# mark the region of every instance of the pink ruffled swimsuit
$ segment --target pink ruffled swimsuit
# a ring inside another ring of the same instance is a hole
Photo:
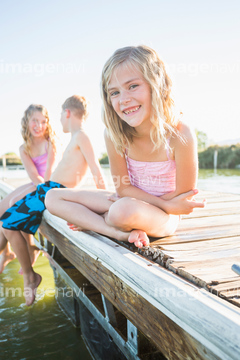
[[[47,151],[45,154],[35,157],[31,158],[36,167],[37,170],[39,175],[44,178],[45,173],[47,164],[47,159],[48,155]]]
[[[169,149],[167,149],[167,154],[168,160],[160,162],[146,162],[134,160],[128,157],[127,152],[125,154],[128,169],[128,173],[130,178],[131,184],[137,187],[150,194],[157,196],[161,196],[170,192],[175,191],[176,187],[176,165],[175,160],[171,160],[169,154]]]

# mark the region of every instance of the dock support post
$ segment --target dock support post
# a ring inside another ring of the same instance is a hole
[[[214,156],[213,163],[214,169],[216,172],[217,166],[218,152],[217,148],[214,152]]]
[[[37,231],[37,237],[33,240],[35,240],[35,245],[41,250],[48,253],[53,259],[55,251],[56,246],[55,245],[50,243],[47,239],[47,238],[43,236],[40,232],[41,231]]]
[[[138,354],[138,330],[128,319],[127,321],[127,335],[128,339],[127,344],[130,348],[132,352],[136,355]]]
[[[116,316],[115,315],[113,306],[111,302],[107,299],[105,297],[103,294],[101,294],[104,310],[106,320],[114,327],[116,328],[117,326]]]

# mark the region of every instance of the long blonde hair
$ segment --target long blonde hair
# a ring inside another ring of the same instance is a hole
[[[103,101],[103,120],[108,131],[109,136],[113,142],[118,153],[123,154],[125,150],[133,140],[136,133],[135,129],[122,120],[113,109],[108,91],[109,83],[114,70],[120,65],[124,63],[132,65],[141,72],[144,78],[150,86],[152,99],[152,112],[151,121],[153,125],[150,132],[150,136],[155,149],[159,147],[163,142],[168,148],[167,137],[173,133],[178,135],[177,126],[180,117],[176,117],[174,113],[174,102],[171,94],[172,82],[166,71],[165,66],[163,62],[154,50],[145,45],[134,47],[126,47],[118,49],[114,53],[105,64],[102,72],[101,85],[101,93]]]
[[[54,151],[56,151],[55,134],[49,122],[49,117],[47,109],[44,106],[40,105],[32,104],[25,110],[24,115],[21,121],[21,133],[24,140],[24,145],[26,152],[30,155],[31,155],[31,151],[30,150],[32,142],[32,136],[29,130],[29,121],[34,112],[38,111],[42,113],[42,115],[46,118],[47,124],[46,130],[44,136],[46,140],[51,142],[53,147]]]

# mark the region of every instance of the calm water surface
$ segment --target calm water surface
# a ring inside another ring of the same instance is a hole
[[[43,278],[42,284],[39,289],[36,301],[32,307],[28,308],[25,305],[24,299],[21,293],[23,283],[22,276],[18,274],[19,264],[17,259],[7,266],[3,274],[0,275],[0,360],[15,359],[19,360],[42,359],[87,360],[91,358],[87,351],[78,329],[74,328],[71,322],[59,308],[56,302],[54,294],[54,286],[53,273],[45,256],[40,256],[35,266],[35,270],[41,274]],[[198,189],[233,193],[240,194],[240,170],[200,170],[199,174]],[[7,170],[4,175],[6,178],[26,178],[26,173],[22,170]],[[106,177],[110,182],[110,172],[108,168],[104,168],[104,172]],[[0,167],[0,180],[3,176],[2,170]],[[16,292],[14,297],[11,288]]]
[[[240,169],[220,169],[216,170],[210,169],[201,169],[199,172],[198,187],[199,189],[212,191],[221,192],[240,194]]]
[[[17,273],[20,266],[17,260],[11,262],[0,276],[0,359],[3,360],[15,359],[19,360],[42,359],[61,360],[59,359],[73,360],[77,359],[84,360],[92,359],[89,354],[81,337],[80,330],[74,327],[71,322],[59,308],[55,299],[55,289],[52,269],[50,267],[48,261],[44,256],[40,256],[37,261],[34,270],[42,275],[43,280],[39,288],[36,300],[33,306],[27,308],[22,294],[23,284],[22,276]]]

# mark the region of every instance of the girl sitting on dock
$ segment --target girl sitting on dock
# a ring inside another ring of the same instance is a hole
[[[106,63],[103,69],[102,76],[103,119],[106,126],[105,137],[112,175],[117,192],[116,197],[112,192],[104,190],[93,190],[55,189],[48,192],[46,199],[46,206],[51,213],[68,221],[70,227],[74,230],[91,230],[111,237],[113,227],[125,232],[129,242],[134,244],[138,247],[147,246],[149,242],[148,236],[155,237],[161,237],[173,234],[177,228],[181,214],[189,214],[197,207],[204,207],[204,202],[195,202],[193,196],[198,192],[195,188],[197,179],[198,167],[196,139],[190,128],[181,121],[180,114],[176,114],[171,92],[172,83],[167,73],[163,62],[154,50],[146,46],[128,47],[117,50]]]
[[[28,174],[28,175],[32,182],[21,186],[16,189],[3,199],[0,203],[0,216],[2,216],[4,212],[16,202],[22,198],[27,194],[35,190],[37,185],[49,180],[51,175],[55,159],[56,150],[55,141],[55,136],[49,122],[49,116],[47,110],[44,106],[32,104],[25,110],[21,123],[21,132],[24,142],[19,148],[21,159]],[[15,253],[11,251],[10,245],[7,241],[3,233],[1,223],[0,226],[0,272],[1,274],[7,264],[16,257]],[[34,244],[33,236],[25,233],[25,238],[28,244],[28,248],[32,264],[36,261],[39,251]]]

